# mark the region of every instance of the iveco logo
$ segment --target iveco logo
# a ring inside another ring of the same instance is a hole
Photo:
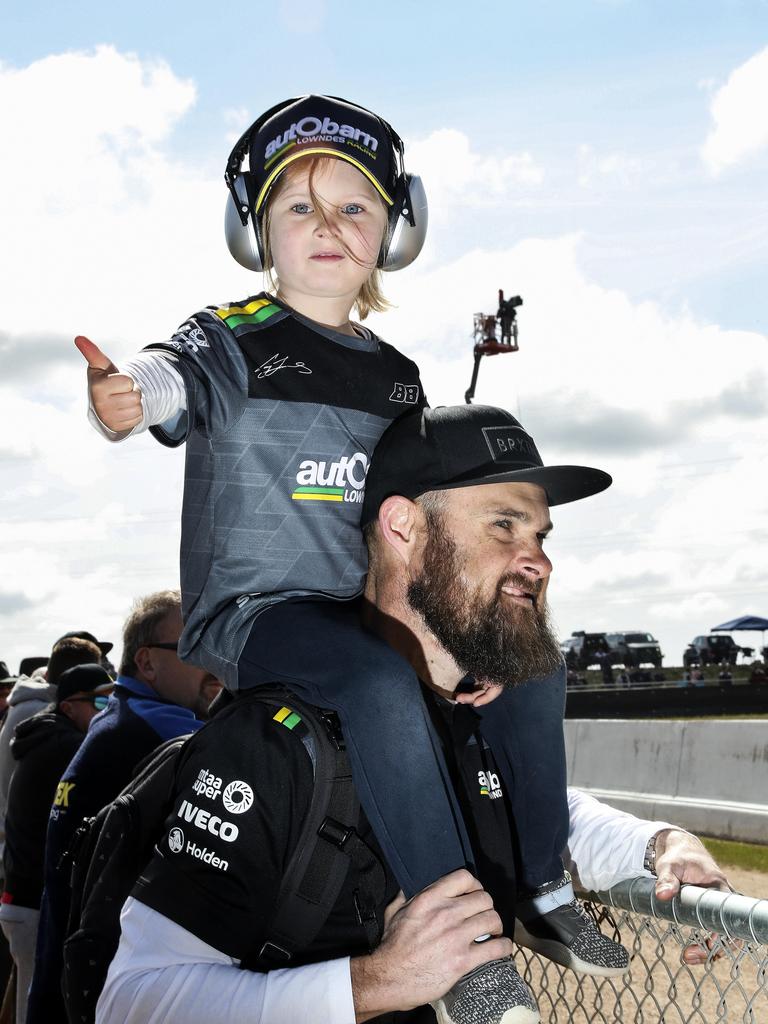
[[[223,820],[218,816],[212,814],[208,811],[193,805],[185,799],[177,812],[177,816],[191,823],[197,828],[208,832],[227,842],[233,842],[238,838],[239,830],[234,823]]]

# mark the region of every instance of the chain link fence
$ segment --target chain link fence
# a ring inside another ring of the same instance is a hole
[[[537,997],[543,1024],[764,1024],[768,1024],[768,901],[686,885],[678,898],[667,904],[655,899],[653,879],[639,878],[615,886],[608,893],[590,894],[588,908],[605,933],[622,942],[631,954],[631,970],[621,978],[593,978],[576,975],[521,948],[516,958],[518,967]],[[689,966],[682,961],[682,951],[693,942],[709,950],[705,965]]]

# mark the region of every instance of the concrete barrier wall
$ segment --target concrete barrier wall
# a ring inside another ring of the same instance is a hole
[[[642,817],[668,820],[700,834],[768,844],[768,720],[668,721],[570,719],[565,722],[569,782],[612,805]]]

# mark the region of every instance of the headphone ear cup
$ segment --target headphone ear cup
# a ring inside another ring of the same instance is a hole
[[[406,185],[399,188],[390,216],[389,229],[389,239],[384,249],[380,266],[383,271],[392,271],[403,269],[415,260],[423,247],[428,225],[428,205],[424,186],[419,176],[407,174],[405,178]],[[405,212],[408,208],[412,214],[414,223],[411,224],[408,216]],[[410,209],[407,205],[410,197]]]
[[[233,183],[240,203],[248,208],[247,223],[243,225],[239,211],[231,194],[228,194],[225,212],[225,236],[228,248],[233,258],[245,268],[257,272],[262,272],[264,260],[263,247],[260,230],[253,213],[254,205],[250,192],[250,173],[244,170]]]

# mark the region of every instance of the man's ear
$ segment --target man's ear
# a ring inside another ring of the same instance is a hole
[[[150,683],[154,680],[156,672],[154,664],[152,651],[150,647],[143,646],[138,649],[134,656],[134,661],[142,676]]]
[[[394,495],[385,499],[379,508],[378,523],[382,538],[391,549],[399,555],[407,564],[413,556],[419,534],[418,528],[419,508],[413,501],[403,496]]]
[[[65,700],[58,703],[58,710],[68,718],[72,720],[72,705],[69,700]]]

